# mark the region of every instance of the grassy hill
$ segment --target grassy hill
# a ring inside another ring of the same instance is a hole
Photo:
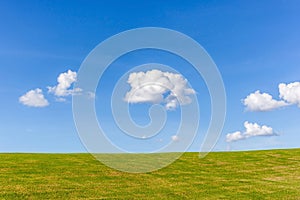
[[[220,152],[211,153],[203,159],[198,159],[198,153],[186,153],[178,160],[166,168],[154,172],[143,174],[133,174],[116,171],[105,166],[88,154],[0,154],[0,199],[113,199],[228,199],[300,199],[300,149],[285,150],[256,151],[246,152]]]

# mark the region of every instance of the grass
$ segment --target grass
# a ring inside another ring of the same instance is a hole
[[[255,151],[245,152],[216,152],[208,154],[204,159],[198,159],[198,153],[186,153],[179,159],[167,167],[154,172],[142,174],[132,174],[114,170],[105,166],[88,154],[0,154],[0,199],[125,199],[300,199],[300,149]]]

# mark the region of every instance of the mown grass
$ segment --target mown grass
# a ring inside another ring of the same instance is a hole
[[[125,199],[300,199],[300,149],[285,150],[256,151],[246,152],[216,152],[208,154],[205,158],[199,160],[198,153],[186,153],[174,163],[165,168],[154,172],[142,174],[132,174],[118,171],[108,168],[88,154],[0,154],[0,199]]]

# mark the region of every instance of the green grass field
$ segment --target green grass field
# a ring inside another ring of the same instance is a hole
[[[177,161],[165,168],[154,172],[143,174],[133,174],[116,171],[105,166],[88,154],[0,154],[0,199],[300,199],[300,149],[293,149],[289,150],[277,150],[263,151],[210,153],[203,159],[198,159],[198,153],[186,153]]]

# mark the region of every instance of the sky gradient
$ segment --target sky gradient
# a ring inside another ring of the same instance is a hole
[[[297,84],[290,85],[294,91],[286,89],[289,84],[300,82],[300,50],[299,1],[233,1],[229,3],[217,1],[155,1],[151,2],[141,1],[0,1],[0,83],[1,98],[0,103],[0,152],[82,152],[86,151],[78,136],[73,119],[71,94],[77,92],[72,89],[75,74],[86,57],[100,42],[120,32],[135,28],[148,27],[160,27],[172,29],[186,34],[202,45],[217,65],[223,79],[227,96],[227,115],[222,133],[214,149],[215,151],[283,148],[300,147],[299,121],[300,117],[299,89]],[[200,118],[199,135],[189,150],[198,152],[210,119],[210,97],[203,80],[186,61],[171,54],[154,50],[145,50],[124,55],[114,62],[106,72],[95,95],[95,103],[98,117],[105,129],[114,133],[118,132],[112,121],[112,116],[107,109],[114,86],[123,75],[135,67],[147,63],[160,63],[171,67],[182,75],[196,92],[201,114]],[[130,104],[133,119],[139,124],[146,125],[149,121],[147,110],[152,104],[148,102],[144,104]],[[47,101],[39,101],[39,107],[26,106],[19,98],[31,90],[42,93]],[[169,119],[166,131],[167,136],[161,138],[160,142],[171,140],[179,118],[177,110],[167,111]],[[58,84],[57,77],[71,70],[62,81],[66,85]],[[130,86],[126,85],[127,77],[123,80],[129,92]],[[122,140],[119,145],[130,145]],[[228,134],[233,134],[228,140]],[[162,72],[167,69],[159,68]]]

